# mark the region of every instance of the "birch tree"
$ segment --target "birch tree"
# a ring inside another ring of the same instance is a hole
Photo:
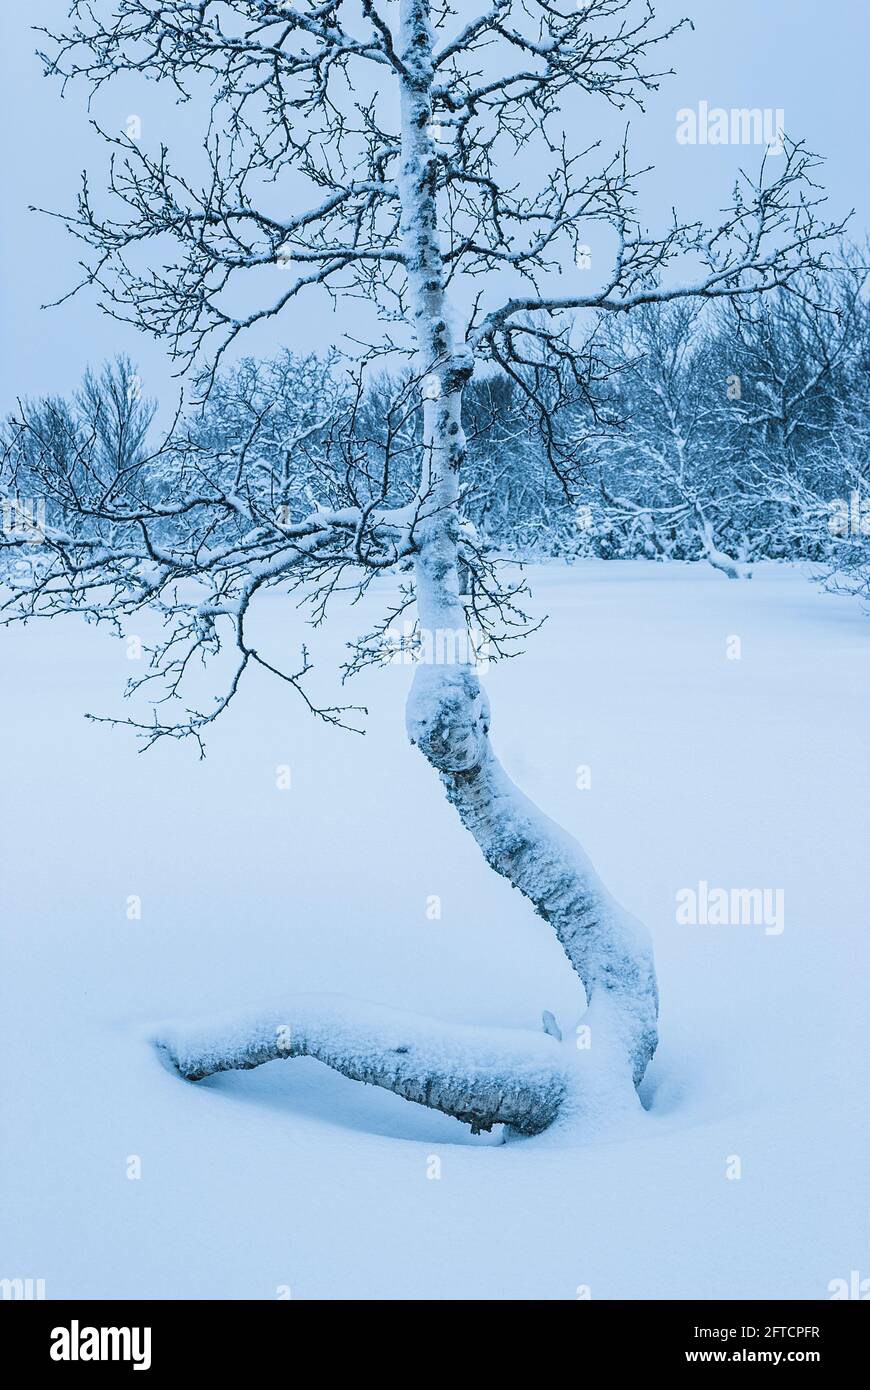
[[[517,382],[546,431],[548,373],[583,384],[595,370],[596,348],[582,311],[614,316],[680,299],[744,298],[791,284],[797,272],[817,263],[830,228],[820,222],[810,153],[793,143],[755,179],[744,175],[715,227],[677,220],[649,230],[637,212],[638,182],[626,140],[608,151],[604,136],[579,138],[570,102],[582,102],[584,133],[600,110],[635,111],[662,76],[664,31],[644,0],[477,0],[75,0],[66,33],[44,40],[46,72],[96,92],[131,77],[158,82],[175,95],[202,137],[202,156],[178,168],[169,149],[106,131],[111,157],[105,195],[84,178],[77,210],[62,219],[83,248],[81,282],[109,313],[165,340],[180,369],[206,395],[248,329],[276,319],[293,335],[293,313],[355,298],[370,302],[379,321],[378,339],[359,351],[366,364],[394,354],[408,359],[411,385],[392,408],[421,415],[413,489],[395,468],[394,446],[407,458],[408,431],[390,432],[376,471],[369,450],[337,466],[348,432],[321,420],[319,436],[275,442],[298,459],[311,450],[310,501],[276,511],[248,466],[249,444],[216,461],[189,430],[165,444],[173,495],[156,504],[122,491],[104,464],[46,533],[47,570],[17,602],[27,615],[77,611],[115,622],[147,604],[168,620],[169,637],[152,656],[151,678],[179,694],[191,660],[229,647],[235,658],[230,684],[209,708],[166,722],[157,705],[145,738],[200,736],[260,663],[305,695],[304,670],[283,671],[249,643],[245,622],[250,605],[265,588],[310,586],[322,606],[344,576],[365,587],[380,574],[401,570],[421,631],[468,634],[472,625],[521,624],[515,593],[499,583],[463,520],[460,503],[466,451],[461,398],[477,364],[494,364]],[[535,1134],[560,1114],[596,1113],[632,1099],[657,1044],[657,987],[649,935],[610,897],[579,844],[543,814],[508,777],[490,742],[491,712],[468,643],[443,664],[417,662],[407,703],[407,730],[491,868],[518,889],[555,932],[585,990],[590,1048],[580,1052],[549,1018],[541,1035],[463,1032],[374,1010],[288,1000],[285,1015],[163,1037],[165,1052],[185,1077],[309,1051],[334,1067],[487,1128],[499,1120]],[[595,224],[610,235],[610,264],[593,280],[576,270],[577,258]],[[337,724],[352,716],[336,707],[314,712]],[[548,462],[559,477],[559,450],[552,445]]]

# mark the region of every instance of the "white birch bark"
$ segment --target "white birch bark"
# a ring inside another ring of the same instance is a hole
[[[554,929],[587,993],[593,1053],[597,1035],[611,1067],[620,1056],[637,1085],[656,1046],[657,993],[651,948],[646,932],[617,905],[604,888],[579,845],[539,811],[511,781],[493,753],[489,739],[489,706],[470,658],[471,644],[439,644],[454,657],[445,665],[418,664],[407,703],[408,734],[440,775],[448,796],[491,866],[522,892]],[[467,447],[461,420],[462,390],[475,365],[465,344],[456,343],[443,281],[437,226],[434,146],[431,137],[432,36],[428,0],[401,0],[400,58],[408,75],[401,79],[402,147],[402,233],[421,380],[439,382],[434,398],[425,400],[424,451],[421,485],[427,508],[415,570],[419,622],[429,632],[466,630],[467,622],[458,584],[459,478]]]
[[[546,1033],[450,1024],[402,1011],[331,995],[304,995],[289,999],[283,1007],[205,1021],[197,1025],[163,1025],[155,1038],[156,1046],[175,1071],[194,1082],[222,1071],[251,1069],[268,1062],[306,1056],[317,1059],[350,1079],[372,1084],[468,1123],[474,1132],[504,1123],[523,1135],[535,1135],[549,1127],[558,1114],[566,1093],[562,1048]]]

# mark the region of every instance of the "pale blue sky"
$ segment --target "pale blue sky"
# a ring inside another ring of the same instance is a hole
[[[704,100],[718,106],[784,108],[788,134],[806,139],[827,161],[819,176],[829,195],[832,216],[856,208],[852,235],[859,240],[870,223],[866,55],[870,52],[870,2],[864,0],[752,0],[658,0],[661,21],[689,14],[696,27],[672,40],[665,65],[677,70],[648,101],[648,115],[632,118],[635,161],[657,165],[646,181],[644,212],[652,221],[665,220],[672,204],[685,217],[711,217],[728,196],[739,163],[751,164],[756,152],[730,147],[683,147],[675,141],[675,112]],[[102,315],[87,292],[57,310],[38,307],[69,289],[76,275],[76,245],[57,222],[26,211],[30,203],[72,210],[81,169],[88,168],[94,189],[100,186],[106,165],[106,149],[88,124],[85,87],[72,87],[61,101],[58,84],[42,77],[30,24],[56,25],[66,12],[67,0],[30,0],[3,6],[0,96],[3,106],[5,196],[2,216],[3,346],[3,393],[0,410],[8,410],[17,395],[68,391],[76,385],[85,366],[124,350],[139,362],[147,393],[167,398],[174,390],[163,346]],[[100,120],[121,129],[131,111],[142,115],[144,138],[176,148],[200,136],[195,107],[178,108],[151,86],[135,88],[128,84],[102,98]],[[353,307],[336,316],[323,299],[246,340],[246,351],[263,352],[282,346],[323,349],[355,325]]]

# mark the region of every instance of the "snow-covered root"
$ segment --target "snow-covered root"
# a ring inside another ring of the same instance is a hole
[[[584,986],[590,1007],[586,1020],[592,1050],[596,1049],[595,1027],[607,1033],[608,1066],[594,1068],[595,1074],[615,1076],[621,1056],[623,1072],[638,1085],[657,1044],[658,995],[650,940],[644,928],[615,902],[599,879],[580,845],[533,804],[508,777],[489,744],[489,707],[476,675],[470,666],[441,667],[418,665],[406,710],[409,736],[439,773],[448,796],[492,867],[528,898],[540,916],[550,923]]]
[[[475,1132],[503,1123],[523,1135],[539,1134],[554,1122],[568,1090],[561,1046],[546,1033],[451,1024],[386,1007],[328,995],[304,995],[289,999],[284,1007],[246,1017],[230,1016],[193,1025],[164,1025],[152,1040],[179,1075],[195,1082],[220,1071],[252,1068],[273,1060],[304,1056],[314,1057],[349,1078],[375,1085],[468,1123]]]

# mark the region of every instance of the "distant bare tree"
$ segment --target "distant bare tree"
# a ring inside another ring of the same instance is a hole
[[[750,573],[742,558],[726,552],[722,532],[731,525],[741,500],[726,464],[721,416],[727,377],[715,369],[700,303],[681,301],[661,306],[647,306],[615,325],[609,336],[608,350],[614,362],[613,427],[589,450],[599,469],[604,513],[614,525],[634,528],[647,542],[647,554],[673,555],[675,543],[692,558],[699,556],[732,580]]]

